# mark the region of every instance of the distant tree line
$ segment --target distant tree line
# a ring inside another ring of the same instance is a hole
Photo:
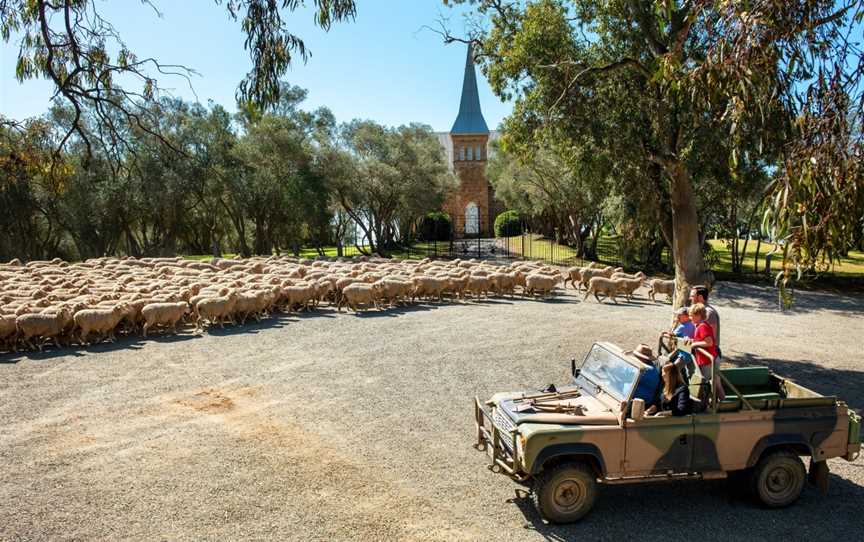
[[[57,105],[44,116],[23,121],[0,119],[0,260],[53,258],[78,259],[106,255],[210,254],[215,248],[244,255],[296,252],[303,246],[323,247],[356,244],[364,251],[386,254],[396,246],[410,242],[426,213],[440,208],[445,194],[455,181],[447,166],[446,157],[430,127],[415,124],[392,128],[361,119],[339,126],[328,109],[302,110],[306,90],[283,84],[277,102],[265,109],[245,101],[234,115],[218,104],[203,105],[165,97],[150,105],[147,129],[122,121],[108,127],[103,114],[83,105],[78,122],[81,130],[70,133],[67,126],[79,114],[72,107]]]

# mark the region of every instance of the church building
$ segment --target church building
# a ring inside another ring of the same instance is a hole
[[[494,192],[486,176],[486,168],[490,142],[497,138],[497,132],[490,132],[481,111],[472,48],[469,44],[466,61],[460,105],[457,117],[449,133],[438,133],[439,140],[446,151],[451,169],[458,177],[459,187],[447,197],[443,210],[450,215],[456,236],[493,236],[493,225],[495,217],[500,208],[494,197]]]

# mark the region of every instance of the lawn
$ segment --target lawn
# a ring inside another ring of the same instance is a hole
[[[838,276],[864,276],[864,252],[856,251],[850,251],[848,258],[844,258],[839,263],[833,264],[829,272]],[[727,240],[718,239],[708,241],[717,254],[717,261],[713,268],[716,271],[730,273],[732,268],[732,255]],[[757,241],[752,240],[747,243],[747,248],[743,264],[745,273],[753,273],[754,263],[756,252]],[[775,248],[774,244],[763,242],[760,248],[758,270],[763,272],[765,264],[765,255]],[[783,255],[779,251],[774,257],[772,264],[773,269],[779,269],[779,260]],[[744,249],[744,239],[739,241],[739,248]]]
[[[523,243],[523,236],[519,236],[497,239],[498,247],[506,250],[516,257],[540,260],[563,265],[584,265],[589,261],[579,258],[574,248],[560,244],[536,234],[525,234]],[[448,254],[450,244],[444,240],[439,242],[417,242],[409,248],[391,251],[391,256],[404,259],[421,258],[438,254],[444,256]],[[836,276],[847,277],[864,277],[864,252],[851,251],[848,257],[833,265],[830,273]],[[599,262],[613,264],[620,261],[617,235],[602,235],[598,242],[597,250]],[[712,270],[722,273],[731,273],[732,264],[731,251],[725,240],[708,240],[717,255]],[[744,265],[745,273],[753,273],[757,242],[751,240],[748,244]],[[773,244],[763,242],[760,247],[758,268],[760,272],[764,269],[765,255],[774,248]],[[314,247],[304,247],[300,252],[300,257],[313,259],[320,254]],[[335,257],[337,253],[335,246],[321,247],[326,257]],[[343,253],[347,256],[356,256],[360,254],[354,246],[346,247]],[[185,259],[210,260],[210,255],[184,255]],[[772,268],[777,269],[780,254],[776,254]],[[224,254],[226,258],[237,257],[237,254]],[[664,251],[663,261],[668,261],[668,253]],[[739,246],[743,249],[743,239]]]

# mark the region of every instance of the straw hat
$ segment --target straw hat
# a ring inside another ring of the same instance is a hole
[[[632,354],[639,359],[645,363],[652,364],[655,358],[652,349],[648,345],[644,344],[638,344],[633,350]]]

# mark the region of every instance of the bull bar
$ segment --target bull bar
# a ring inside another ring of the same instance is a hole
[[[475,396],[474,402],[476,437],[475,449],[486,452],[490,458],[491,462],[488,468],[494,472],[501,472],[518,481],[524,481],[527,477],[519,473],[517,469],[519,449],[517,445],[518,430],[514,429],[506,432],[495,424],[491,413],[484,407],[479,398]],[[504,445],[504,439],[508,439],[511,445],[509,449]]]

